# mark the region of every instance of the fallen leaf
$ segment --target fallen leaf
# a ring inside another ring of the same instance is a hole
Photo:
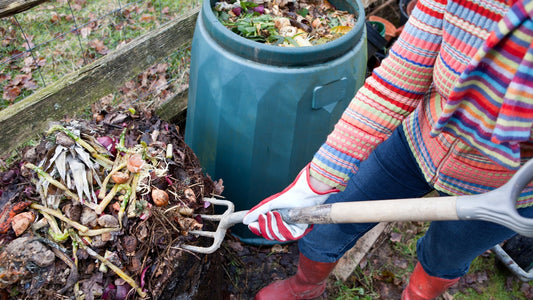
[[[11,79],[11,76],[7,74],[0,74],[0,83],[1,83],[7,80]]]
[[[4,87],[4,91],[3,96],[4,99],[9,101],[13,101],[20,95],[21,91],[21,89],[20,88],[15,86],[16,87]]]
[[[104,55],[108,53],[107,52],[108,48],[104,45],[103,41],[97,39],[93,39],[95,40],[90,41],[89,46],[94,49],[100,54]]]
[[[35,46],[33,42],[33,35],[26,35],[26,40],[22,45],[26,50],[30,50],[31,49]]]
[[[155,16],[146,14],[143,14],[140,19],[140,21],[147,22],[151,21],[155,19]]]
[[[87,26],[82,28],[81,27],[80,34],[82,38],[87,38],[92,31],[93,30],[89,27]]]
[[[230,248],[236,252],[242,252],[244,248],[242,244],[243,243],[241,243],[237,241],[228,241],[227,243],[229,248]]]
[[[400,257],[394,257],[393,259],[394,265],[398,267],[403,269],[407,269],[408,265],[408,261],[404,258]]]
[[[58,22],[59,21],[59,17],[56,12],[51,12],[50,23],[52,23],[53,24]]]
[[[40,87],[39,86],[33,79],[29,79],[31,80],[27,80],[23,85],[23,89],[24,88],[28,90],[34,90]]]
[[[443,300],[452,300],[454,299],[453,295],[452,295],[447,292],[446,292],[441,296],[445,299]]]
[[[395,242],[400,242],[402,237],[402,234],[396,232],[392,232],[391,235],[390,241]]]
[[[529,283],[525,282],[521,284],[521,290],[526,298],[527,299],[533,299],[533,286],[530,286]]]
[[[284,246],[279,244],[275,244],[277,245],[272,246],[271,251],[274,253],[287,253],[288,251],[287,247]]]
[[[382,299],[393,299],[398,298],[398,295],[396,295],[394,290],[392,289],[390,285],[383,282],[379,282],[378,286],[379,292],[380,290],[380,295]]]

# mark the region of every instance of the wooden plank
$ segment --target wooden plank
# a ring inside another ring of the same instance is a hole
[[[184,115],[187,107],[188,95],[188,86],[183,89],[177,92],[167,100],[159,105],[156,109],[156,114],[162,119],[171,123],[182,123],[185,119]]]
[[[49,0],[0,0],[0,18],[8,17],[16,14],[30,9],[44,2],[46,2]]]
[[[390,223],[386,222],[382,222],[377,224],[374,228],[367,232],[364,236],[359,239],[354,247],[345,253],[343,257],[339,261],[333,272],[338,280],[346,281],[356,268],[364,257],[370,250],[376,241],[379,237],[386,229]]]
[[[29,141],[39,133],[47,129],[50,121],[57,121],[67,116],[72,116],[81,112],[102,97],[114,91],[120,86],[155,63],[166,57],[191,42],[197,17],[200,7],[196,7],[178,19],[169,22],[159,28],[144,35],[90,64],[65,76],[60,80],[40,90],[0,112],[0,153],[4,154]]]

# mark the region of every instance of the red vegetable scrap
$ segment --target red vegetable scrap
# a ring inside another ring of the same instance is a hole
[[[30,201],[26,201],[24,202],[18,202],[13,204],[9,203],[5,204],[0,215],[0,233],[3,234],[7,233],[11,226],[12,219],[18,214],[25,210],[31,203]]]

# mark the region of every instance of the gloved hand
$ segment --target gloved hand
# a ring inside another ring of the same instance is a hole
[[[271,196],[265,199],[251,209],[244,217],[243,222],[254,234],[259,235],[269,240],[276,240],[282,242],[299,239],[309,232],[311,228],[308,224],[289,224],[284,222],[279,213],[271,210],[286,208],[291,208],[312,206],[324,203],[329,196],[340,191],[335,188],[325,192],[318,192],[310,186],[309,163],[298,175],[294,181],[281,192]]]

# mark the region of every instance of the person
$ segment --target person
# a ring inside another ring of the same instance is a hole
[[[358,91],[325,141],[313,158],[289,186],[282,191],[265,199],[251,209],[243,220],[252,232],[267,239],[283,242],[298,240],[299,260],[296,275],[270,284],[258,292],[256,299],[310,299],[323,294],[326,279],[344,253],[355,245],[356,241],[377,223],[370,223],[305,225],[285,223],[275,209],[309,206],[327,203],[421,197],[435,189],[440,195],[464,195],[484,193],[503,185],[524,163],[533,157],[532,126],[533,120],[533,0],[419,0],[400,35],[386,57]],[[440,295],[468,271],[470,264],[475,257],[516,234],[505,226],[483,221],[433,221],[424,236],[417,241],[417,263],[402,294],[402,299],[432,299]],[[522,193],[517,203],[518,212],[525,217],[533,217],[533,187],[530,183]]]

